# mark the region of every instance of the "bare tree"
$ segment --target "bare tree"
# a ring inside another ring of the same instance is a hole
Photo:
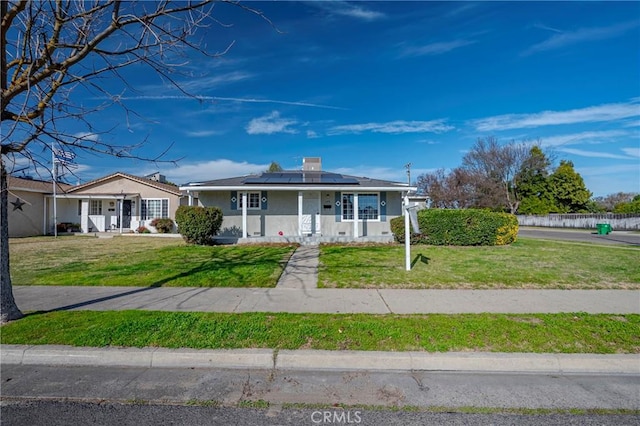
[[[417,185],[420,192],[429,196],[431,202],[431,206],[437,208],[465,208],[474,207],[476,200],[476,188],[472,176],[461,168],[457,168],[446,174],[444,169],[439,169],[434,172],[420,175],[417,180]]]
[[[67,131],[66,120],[83,123],[89,133],[97,132],[90,120],[91,113],[119,104],[128,112],[119,95],[107,92],[102,84],[105,78],[119,79],[124,87],[129,86],[120,71],[135,64],[146,65],[150,70],[188,95],[181,87],[175,76],[185,62],[185,52],[195,52],[212,57],[224,54],[233,43],[223,45],[219,52],[209,52],[193,39],[198,28],[220,23],[213,16],[214,8],[220,3],[227,3],[246,10],[268,21],[260,12],[233,1],[180,1],[160,0],[151,2],[110,0],[51,0],[47,1],[1,0],[0,59],[1,112],[0,121],[1,146],[0,249],[0,323],[19,318],[21,314],[13,299],[10,271],[7,212],[7,166],[21,160],[46,166],[54,143],[65,151],[87,151],[119,157],[156,160],[160,157],[144,158],[136,154],[137,144],[117,145]],[[107,101],[89,109],[72,95],[79,90],[97,94]]]
[[[463,158],[462,168],[474,177],[477,187],[478,198],[477,202],[479,207],[507,207],[513,215],[517,212],[521,199],[518,192],[518,181],[522,167],[528,159],[530,148],[528,144],[513,141],[505,145],[500,145],[495,137],[489,137],[485,139],[478,139],[476,143]]]

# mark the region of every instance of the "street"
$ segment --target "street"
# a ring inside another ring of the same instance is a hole
[[[526,426],[549,425],[567,426],[578,425],[640,425],[640,419],[635,415],[571,414],[521,414],[390,411],[362,409],[309,408],[301,409],[263,409],[162,405],[147,405],[58,401],[22,401],[18,402],[4,402],[1,407],[2,423],[18,426],[62,426],[86,424],[99,425],[180,425],[189,426],[212,425],[256,426],[269,425],[327,425],[331,424],[356,425],[408,425],[493,425],[497,426],[516,425]]]

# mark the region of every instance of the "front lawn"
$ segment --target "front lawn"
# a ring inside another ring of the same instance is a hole
[[[319,274],[319,287],[339,288],[461,288],[484,289],[492,288],[597,289],[611,288],[618,289],[640,289],[640,248],[622,247],[520,238],[517,242],[509,246],[451,247],[418,245],[411,247],[411,258],[414,264],[411,271],[405,271],[405,247],[398,245],[345,246],[327,245],[321,246]]]
[[[0,340],[1,344],[25,344],[32,345],[53,344],[96,347],[116,346],[218,349],[247,348],[349,350],[376,351],[427,351],[432,352],[465,351],[556,353],[640,353],[640,315],[591,315],[582,313],[540,314],[377,315],[361,314],[218,313],[135,311],[61,311],[42,314],[36,313],[2,326]]]
[[[70,285],[93,286],[144,286],[219,287],[274,287],[296,246],[289,245],[275,246],[188,246],[180,238],[116,237],[108,239],[85,237],[39,237],[37,238],[11,239],[10,246],[12,279],[13,285]]]

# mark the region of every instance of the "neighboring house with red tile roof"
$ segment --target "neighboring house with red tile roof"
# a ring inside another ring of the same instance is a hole
[[[9,227],[10,237],[53,234],[55,224],[77,228],[83,233],[112,231],[121,232],[130,232],[141,226],[148,226],[154,218],[168,218],[175,219],[175,212],[180,204],[181,192],[177,186],[120,172],[115,173],[77,186],[59,184],[56,199],[56,218],[53,217],[53,188],[51,182],[35,181],[11,177],[9,183],[10,207]],[[12,198],[16,197],[16,205]]]

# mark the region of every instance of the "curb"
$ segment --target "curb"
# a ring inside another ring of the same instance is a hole
[[[625,374],[640,375],[640,354],[554,354],[467,352],[428,353],[424,352],[327,351],[321,350],[288,350],[254,349],[208,350],[153,348],[95,348],[49,345],[0,345],[0,363],[18,365],[95,366],[165,368],[196,368],[300,370],[356,370],[379,371],[458,371],[566,374]]]

